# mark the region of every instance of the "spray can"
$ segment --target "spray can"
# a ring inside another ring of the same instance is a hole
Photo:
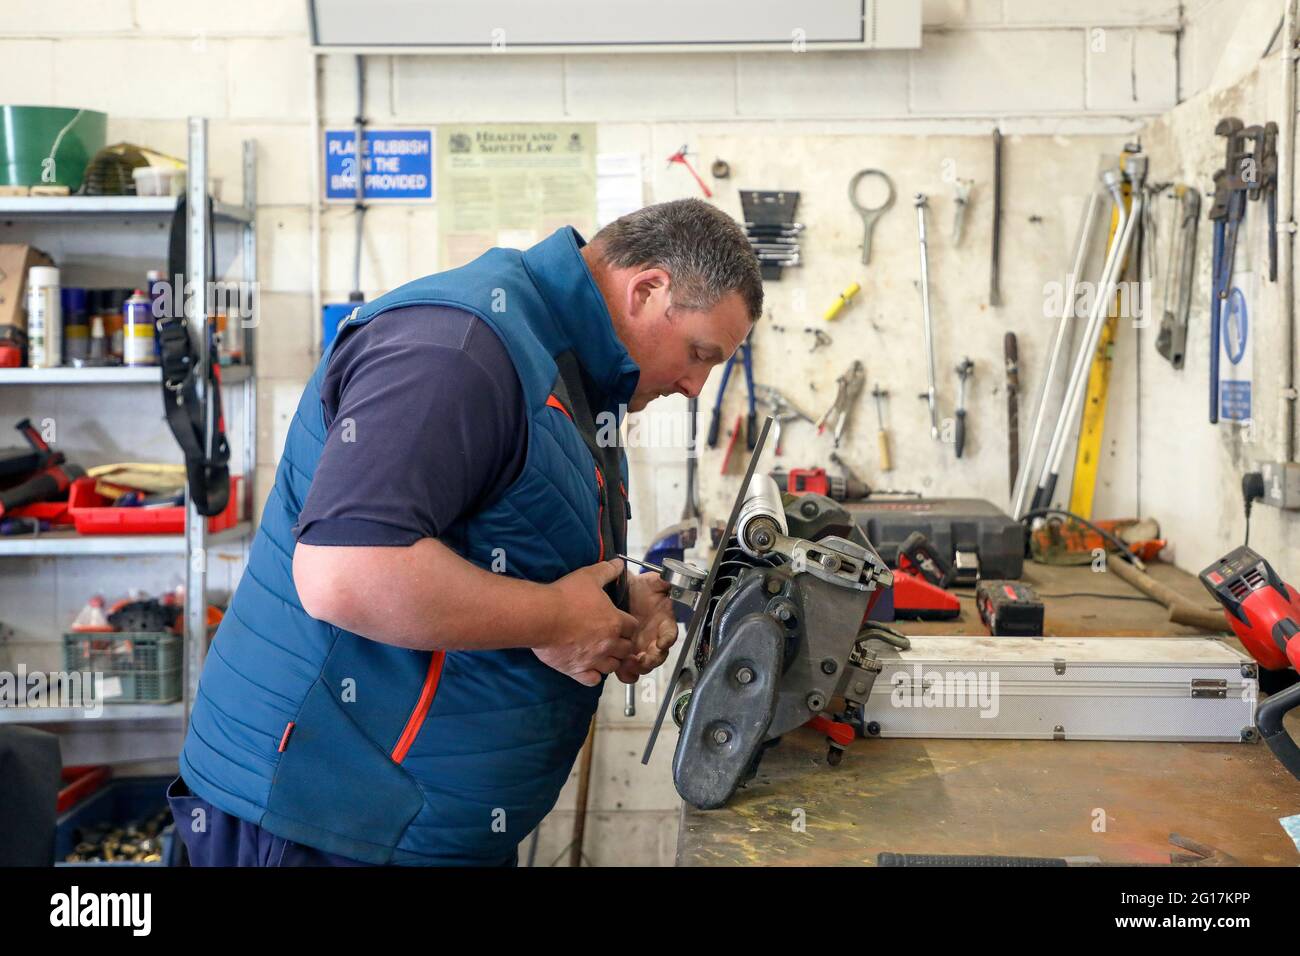
[[[56,267],[34,266],[28,271],[27,284],[27,323],[29,368],[53,368],[62,365],[62,315],[59,282],[59,271]]]
[[[123,305],[123,365],[128,366],[146,366],[159,364],[155,348],[155,330],[151,299],[137,288],[126,300]]]
[[[88,289],[73,287],[64,287],[61,291],[61,306],[63,322],[63,349],[66,362],[70,365],[79,366],[85,363],[89,356],[90,336],[90,324],[88,306]]]

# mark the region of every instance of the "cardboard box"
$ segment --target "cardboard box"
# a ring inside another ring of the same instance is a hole
[[[14,325],[26,332],[25,292],[28,270],[34,266],[53,266],[54,262],[48,255],[32,246],[24,244],[0,244],[0,325]]]

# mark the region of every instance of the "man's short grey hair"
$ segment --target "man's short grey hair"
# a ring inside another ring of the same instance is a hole
[[[752,322],[762,314],[763,290],[759,263],[741,226],[722,210],[699,199],[683,199],[648,206],[626,215],[603,227],[591,242],[605,262],[620,268],[661,268],[671,276],[671,302],[689,310],[708,310],[733,291],[740,294]]]

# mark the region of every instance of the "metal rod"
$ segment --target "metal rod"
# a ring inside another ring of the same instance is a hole
[[[1123,206],[1118,174],[1109,170],[1105,176],[1112,195],[1119,203],[1120,218],[1115,241],[1103,272],[1100,294],[1093,307],[1082,345],[1076,361],[1047,460],[1048,477],[1041,486],[1047,497],[1051,495],[1063,461],[1067,434],[1082,405],[1089,370],[1110,308],[1115,286],[1135,230],[1136,223],[1140,221],[1143,203],[1141,183],[1134,183],[1131,193],[1131,208],[1126,211]]]
[[[919,256],[921,277],[920,284],[922,300],[924,324],[924,338],[927,355],[928,388],[923,397],[927,400],[931,422],[931,438],[937,440],[939,436],[939,429],[936,396],[936,383],[935,358],[929,288],[927,231],[926,233],[926,212],[928,200],[925,194],[917,193],[914,200],[917,212],[919,243]]]
[[[1296,409],[1295,336],[1296,332],[1295,275],[1296,210],[1295,204],[1297,82],[1297,0],[1287,0],[1283,17],[1282,56],[1283,106],[1278,140],[1279,168],[1277,192],[1278,230],[1286,228],[1279,244],[1279,295],[1284,318],[1285,364],[1283,447],[1285,461],[1294,461],[1296,456]]]
[[[623,560],[646,568],[659,574],[664,574],[664,568],[660,566],[633,558],[625,554],[620,553],[615,556]]]
[[[1059,373],[1059,368],[1069,342],[1075,316],[1075,299],[1079,282],[1091,244],[1098,208],[1101,202],[1100,194],[1094,189],[1085,203],[1076,236],[1075,249],[1070,268],[1066,275],[1064,300],[1047,367],[1041,383],[1029,441],[1017,479],[1013,498],[1012,515],[1019,518],[1026,509],[1035,458],[1043,431],[1050,394]]]
[[[357,55],[355,59],[356,69],[357,111],[354,122],[354,154],[356,179],[354,208],[355,224],[355,252],[353,266],[353,283],[350,301],[362,301],[361,282],[365,211],[364,163],[365,117],[365,60],[363,55]]]
[[[185,300],[188,333],[195,341],[197,367],[206,372],[209,360],[209,337],[207,307],[209,248],[212,241],[208,211],[207,119],[191,116],[188,121],[188,177],[186,215],[186,285],[192,292]],[[207,572],[206,536],[207,519],[198,513],[187,484],[186,493],[186,552],[183,659],[186,723],[194,704],[205,655],[207,630],[206,582]],[[202,373],[198,378],[203,406],[207,413],[204,430],[204,451],[210,453],[214,431],[213,405],[208,376]]]

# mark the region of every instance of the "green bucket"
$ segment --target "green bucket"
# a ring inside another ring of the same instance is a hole
[[[21,186],[64,185],[75,193],[82,184],[87,166],[94,155],[106,145],[106,114],[102,112],[67,108],[20,106],[0,106],[0,184]]]

